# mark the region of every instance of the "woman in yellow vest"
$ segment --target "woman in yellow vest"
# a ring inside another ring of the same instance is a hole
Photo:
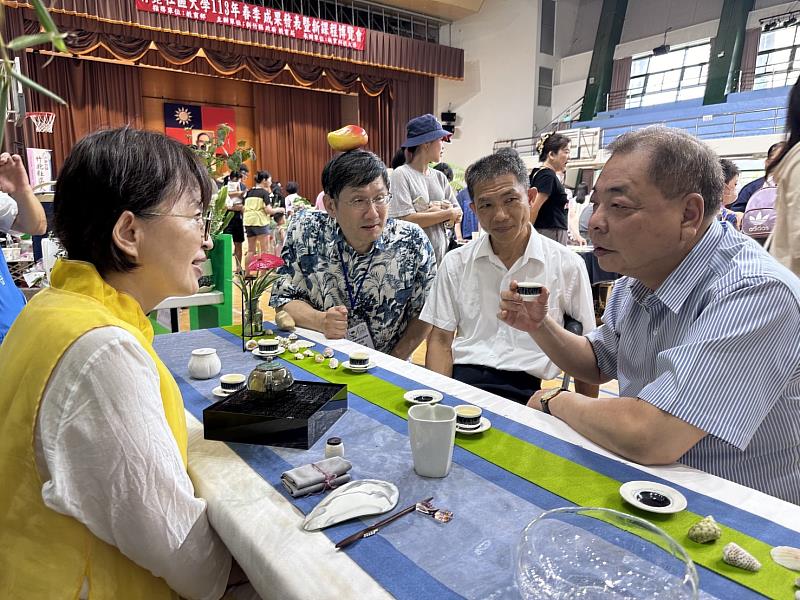
[[[126,128],[96,132],[76,143],[63,166],[54,192],[55,230],[70,259],[58,261],[51,274],[51,287],[37,294],[14,322],[0,350],[0,505],[0,598],[89,598],[94,599],[221,598],[231,570],[231,556],[209,524],[204,500],[197,498],[187,472],[187,436],[182,399],[175,381],[152,348],[153,329],[145,315],[166,297],[194,294],[209,241],[206,214],[212,193],[211,180],[188,148],[160,134]]]
[[[256,185],[248,191],[244,203],[244,214],[243,219],[248,242],[248,250],[244,268],[251,262],[256,254],[271,253],[275,250],[272,242],[270,226],[273,215],[284,212],[283,208],[273,208],[271,188],[272,182],[270,173],[262,170],[257,172],[255,181]]]

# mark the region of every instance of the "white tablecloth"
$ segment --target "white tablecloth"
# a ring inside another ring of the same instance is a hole
[[[269,485],[224,443],[204,440],[202,424],[187,412],[187,423],[189,430],[189,469],[199,495],[208,501],[211,522],[248,575],[253,586],[264,599],[299,600],[346,598],[371,599],[392,598],[389,594],[343,552],[337,552],[325,534],[304,532],[301,527],[303,516],[284,496]],[[621,462],[632,464],[604,450],[581,436],[557,419],[390,356],[370,351],[378,366],[443,391],[503,416]],[[800,507],[751,489],[679,464],[665,467],[637,467],[656,476],[723,501],[800,533]],[[298,329],[298,334],[348,354],[362,347],[346,340],[327,341],[320,333]]]

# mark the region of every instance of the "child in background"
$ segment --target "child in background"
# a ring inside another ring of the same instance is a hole
[[[299,198],[299,184],[294,181],[289,181],[286,186],[287,195],[285,198],[285,205],[287,212],[287,216],[291,216],[295,212],[297,211],[297,207],[294,206],[294,201]]]

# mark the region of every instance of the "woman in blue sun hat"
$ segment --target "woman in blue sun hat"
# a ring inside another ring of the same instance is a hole
[[[437,265],[441,263],[447,248],[448,241],[446,227],[461,221],[462,213],[454,194],[444,173],[431,168],[429,164],[440,162],[443,152],[443,142],[449,142],[451,134],[445,130],[432,114],[427,114],[411,119],[407,124],[407,136],[401,147],[405,153],[406,163],[396,168],[392,173],[390,190],[392,195],[389,212],[389,217],[406,220],[422,227],[430,240],[435,252]]]

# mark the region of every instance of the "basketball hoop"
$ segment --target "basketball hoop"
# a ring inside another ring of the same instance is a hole
[[[36,132],[51,133],[53,132],[53,128],[55,117],[55,113],[49,112],[26,112],[26,118],[29,118],[34,124]]]

